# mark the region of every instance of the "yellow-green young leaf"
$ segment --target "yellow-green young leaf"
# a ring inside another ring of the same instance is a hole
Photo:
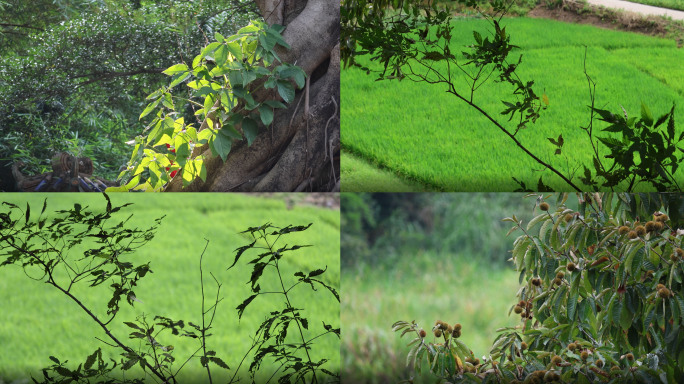
[[[225,65],[228,58],[228,54],[229,52],[226,46],[222,44],[216,50],[214,54],[214,58],[217,66],[221,67]]]
[[[153,102],[149,104],[148,104],[139,117],[139,120],[146,116],[147,115],[151,112],[157,107],[161,100],[162,99],[158,99]]]
[[[270,125],[273,120],[273,111],[270,106],[265,105],[261,105],[259,108],[259,112],[262,123],[266,126]]]
[[[147,137],[146,144],[149,145],[152,143],[156,143],[161,137],[162,133],[163,135],[162,121],[157,121],[153,128],[150,132]]]
[[[190,72],[181,72],[174,75],[173,75],[171,83],[170,82],[169,89],[170,89],[181,83],[186,80],[190,76]]]
[[[209,142],[210,140],[214,138],[216,132],[212,129],[204,129],[197,134],[197,143],[201,144],[205,144]]]
[[[204,159],[202,156],[198,156],[198,157],[194,159],[196,165],[199,169],[199,175],[200,179],[204,182],[206,182],[207,174],[207,169],[205,164],[204,163]]]
[[[174,107],[171,94],[166,92],[162,98],[162,103],[165,107],[169,109],[174,110]]]
[[[238,43],[236,42],[231,42],[226,44],[226,47],[231,54],[239,61],[242,61],[243,57],[242,49]]]
[[[221,44],[222,43],[216,42],[212,42],[204,48],[200,55],[200,57],[205,57],[212,54]],[[194,65],[194,67],[198,67],[196,66]]]
[[[187,161],[191,153],[189,146],[186,140],[180,134],[176,138],[175,142],[176,156],[176,160],[181,167],[183,167]]]
[[[220,33],[217,32],[216,31],[214,36],[215,38],[218,42],[223,43],[225,39]]]
[[[149,180],[152,185],[158,184],[160,180],[161,176],[161,171],[158,164],[155,162],[151,162],[148,167],[149,171],[150,180]]]
[[[163,71],[163,73],[170,76],[174,75],[178,73],[187,72],[188,68],[186,64],[176,64],[172,66]]]

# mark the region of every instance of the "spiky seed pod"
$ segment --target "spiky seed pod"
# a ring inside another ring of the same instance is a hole
[[[571,343],[567,346],[568,350],[573,351],[576,349],[576,345],[575,343]]]
[[[523,308],[521,306],[517,305],[514,308],[514,312],[517,314],[521,314],[523,312]]]
[[[684,257],[684,250],[680,248],[676,248],[675,251],[676,255],[680,257]]]
[[[455,323],[453,327],[454,331],[461,331],[462,327],[463,326],[459,323]]]
[[[442,322],[441,325],[441,329],[444,330],[448,330],[450,326],[448,323],[444,322]]]
[[[581,359],[583,360],[587,360],[589,356],[589,352],[587,350],[583,350],[580,355]]]
[[[666,288],[665,285],[659,283],[658,285],[657,283],[656,290],[659,290],[663,288]]]
[[[451,334],[453,332],[453,328],[449,325],[446,330],[446,333]]]
[[[638,236],[644,236],[646,233],[646,228],[642,225],[640,225],[636,227],[635,230]]]
[[[551,360],[551,364],[552,363],[555,365],[557,365],[561,363],[562,362],[562,358],[560,356],[556,355],[554,355]]]
[[[655,217],[655,220],[663,223],[668,221],[669,219],[668,215],[663,213]]]
[[[473,365],[476,366],[480,365],[480,361],[479,358],[475,358],[473,361]]]
[[[562,283],[562,279],[557,277],[553,280],[553,284],[557,285],[561,285]]]
[[[422,328],[419,332],[419,334],[421,338],[425,338],[427,334],[425,330],[423,329]]]
[[[678,261],[679,258],[677,254],[676,253],[672,253],[670,257],[671,261],[675,262]]]
[[[655,229],[656,231],[656,225],[654,221],[649,221],[645,224],[645,228],[647,232],[653,232]]]
[[[562,279],[563,279],[565,275],[564,274],[563,272],[559,271],[556,276],[557,278]]]
[[[520,349],[522,350],[526,350],[528,347],[527,343],[523,341],[522,343],[521,341],[521,345]]]
[[[532,281],[531,281],[534,286],[540,286],[541,284],[541,279],[539,278],[533,278]]]
[[[598,368],[602,368],[604,365],[604,364],[603,360],[597,360],[596,363],[595,363]]]
[[[526,306],[526,302],[522,300],[520,301],[519,301],[518,305],[522,307]]]
[[[472,357],[466,357],[465,362],[466,360],[466,364],[467,363],[473,364],[473,360]]]
[[[461,335],[461,330],[453,329],[452,333],[452,337],[455,338],[459,338]]]
[[[559,379],[560,377],[555,371],[549,370],[544,376],[544,382],[553,382]]]
[[[565,222],[568,222],[575,216],[571,213],[567,213],[564,217]]]
[[[670,295],[670,291],[666,288],[664,287],[658,290],[658,296],[662,298],[668,298]]]
[[[629,231],[628,236],[629,239],[636,239],[638,236],[637,232],[633,230],[631,231]]]
[[[550,207],[548,203],[544,202],[542,202],[539,206],[539,208],[543,211],[548,211]]]
[[[439,328],[440,329],[443,327],[441,326],[445,323],[441,320],[437,320],[435,323],[435,327]]]
[[[576,270],[576,266],[573,262],[569,262],[566,267],[569,272],[574,272],[572,271]]]
[[[630,230],[630,228],[628,226],[624,225],[620,227],[619,226],[618,233],[621,235],[623,235],[629,232]]]
[[[612,372],[621,371],[621,368],[619,366],[613,365],[610,370]]]
[[[435,329],[433,332],[434,336],[438,338],[440,338],[442,336],[442,332],[441,329]]]
[[[664,225],[663,222],[657,221],[655,222],[656,226],[656,232],[660,232],[664,229]]]
[[[634,359],[634,355],[631,353],[627,353],[625,356],[628,361],[633,361]]]

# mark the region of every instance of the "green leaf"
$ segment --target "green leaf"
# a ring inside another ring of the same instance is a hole
[[[178,73],[188,72],[188,68],[186,64],[176,64],[161,72],[163,73],[170,76],[174,75]]]
[[[242,122],[242,128],[248,143],[250,146],[258,134],[258,127],[255,121],[248,117],[245,117]]]
[[[653,117],[651,112],[647,105],[643,102],[642,101],[641,108],[641,115],[642,119],[646,125],[650,127],[651,126],[653,125]]]
[[[290,82],[289,81],[277,80],[277,86],[279,95],[284,99],[287,104],[291,103],[294,99],[295,95],[295,91]]]
[[[209,360],[214,363],[220,367],[225,369],[227,370],[231,369],[229,367],[224,361],[217,357],[209,357]]]
[[[259,112],[262,123],[266,126],[270,125],[273,120],[273,111],[270,106],[265,105],[261,105],[259,108]]]
[[[217,42],[212,42],[214,43],[211,43],[204,48],[200,55],[201,57],[205,57],[211,54],[220,46],[221,46],[221,43]]]
[[[237,59],[235,60],[241,61],[243,60],[243,56],[241,47],[240,46],[237,42],[231,42],[226,44],[226,47],[231,54]]]
[[[95,362],[97,356],[100,351],[100,348],[99,347],[94,353],[87,357],[86,362],[85,362],[83,367],[87,370],[91,368]]]
[[[286,105],[279,101],[275,100],[267,100],[262,103],[267,105],[273,108],[277,108],[281,109],[286,108]]]
[[[181,83],[190,77],[190,72],[181,72],[174,75],[173,74],[172,80],[168,88],[172,88]]]
[[[226,161],[227,157],[231,150],[232,144],[232,139],[224,134],[217,134],[211,142],[210,140],[210,147],[213,153],[221,157],[224,162]]]
[[[216,62],[217,66],[221,67],[225,65],[227,60],[229,51],[228,50],[226,46],[222,44],[216,50],[214,54],[214,58]]]
[[[162,99],[157,99],[157,100],[149,104],[148,104],[139,117],[139,120],[146,116],[147,115],[151,112],[157,107],[161,100]]]
[[[28,224],[30,217],[30,206],[27,201],[25,216],[25,220]]]
[[[217,41],[221,43],[223,43],[225,40],[225,38],[220,34],[221,33],[215,32],[214,36]]]

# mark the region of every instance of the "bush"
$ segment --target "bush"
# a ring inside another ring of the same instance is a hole
[[[500,330],[489,355],[480,360],[458,338],[465,329],[438,321],[429,333],[414,322],[398,321],[392,329],[414,336],[407,361],[410,368],[421,371],[423,362],[435,376],[453,383],[485,382],[512,383],[571,382],[576,383],[603,382],[622,383],[635,382],[683,382],[684,336],[680,331],[684,320],[683,262],[680,195],[577,194],[579,210],[566,207],[567,194],[561,194],[555,204],[540,196],[536,202],[540,213],[525,225],[514,215],[503,220],[514,224],[511,230],[524,232],[514,241],[511,260],[520,274],[521,288],[518,292],[518,303],[511,303],[510,311],[521,317],[521,325]]]

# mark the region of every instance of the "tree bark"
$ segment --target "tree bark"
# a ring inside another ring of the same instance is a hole
[[[202,149],[207,169],[207,181],[196,180],[186,188],[182,188],[180,177],[176,177],[167,187],[166,191],[238,191],[242,192],[331,191],[335,189],[339,179],[340,127],[340,67],[339,44],[340,17],[338,0],[256,0],[262,15],[269,24],[280,24],[286,26],[283,36],[292,49],[277,52],[282,61],[300,66],[308,76],[306,89],[298,90],[294,102],[285,109],[276,110],[272,127],[260,127],[260,133],[250,147],[244,141],[233,144],[233,148],[226,161],[212,155],[208,148]],[[272,96],[259,94],[255,97],[263,99]]]

